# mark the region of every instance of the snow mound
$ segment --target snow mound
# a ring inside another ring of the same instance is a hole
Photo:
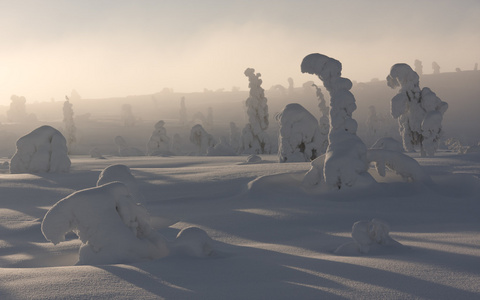
[[[359,221],[354,223],[352,227],[352,237],[354,241],[349,243],[343,244],[333,252],[338,255],[344,255],[349,256],[353,255],[368,254],[372,249],[376,249],[380,246],[398,247],[403,245],[393,239],[389,236],[390,228],[386,223],[377,219],[373,219],[372,221]]]
[[[16,141],[16,151],[10,162],[10,173],[40,173],[44,172],[57,173],[64,173],[69,171],[71,163],[67,153],[68,152],[65,137],[59,131],[52,127],[46,125],[38,128]]]
[[[262,161],[262,158],[260,156],[253,154],[251,155],[249,155],[246,160],[247,163],[257,163]]]
[[[70,232],[74,232],[82,242],[77,264],[90,264],[94,265],[103,264],[126,263],[149,259],[157,259],[168,255],[169,251],[165,239],[153,230],[149,223],[149,216],[145,208],[135,203],[135,199],[129,191],[126,185],[120,182],[113,182],[100,186],[78,191],[60,200],[47,212],[41,225],[41,229],[45,238],[55,244],[65,241],[65,235]]]
[[[367,159],[371,162],[375,162],[376,169],[380,176],[385,176],[385,168],[387,167],[392,170],[393,170],[404,179],[407,181],[411,181],[427,183],[431,183],[431,177],[426,173],[424,171],[420,165],[416,160],[401,152],[381,149],[369,149],[367,153]]]
[[[279,147],[278,154],[280,162],[304,162],[313,160],[318,156],[321,151],[323,140],[321,136],[317,119],[307,110],[301,105],[297,103],[292,103],[285,106],[285,108],[275,117],[280,126]]]
[[[153,131],[151,136],[147,144],[147,152],[149,156],[166,156],[171,155],[170,148],[170,139],[167,135],[166,129],[164,127],[165,121],[161,120],[154,125],[155,130]]]
[[[172,254],[183,255],[194,257],[206,257],[211,256],[214,252],[213,241],[208,235],[205,231],[197,227],[189,227],[181,230],[178,234],[175,240],[170,247]]]

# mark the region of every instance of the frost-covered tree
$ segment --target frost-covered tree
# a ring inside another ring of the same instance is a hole
[[[271,146],[266,131],[269,125],[269,118],[267,100],[264,94],[264,90],[261,86],[262,82],[260,78],[261,74],[255,72],[254,68],[247,68],[244,73],[249,79],[249,85],[250,91],[248,99],[246,101],[247,113],[249,122],[242,131],[243,148],[243,152],[249,154],[265,154],[271,152]]]
[[[74,121],[74,117],[73,119],[74,114],[72,106],[73,106],[70,102],[68,97],[66,95],[66,101],[64,102],[63,109],[63,121],[65,125],[65,130],[67,143],[67,147],[69,152],[70,153],[73,147],[73,145],[76,141],[76,127]]]
[[[125,127],[133,127],[135,124],[135,118],[132,111],[132,106],[129,104],[124,104],[123,106],[122,104],[121,115],[121,119]]]
[[[437,62],[433,61],[435,62],[432,62],[433,75],[434,74],[440,74],[440,67]]]
[[[155,129],[152,134],[147,144],[147,154],[151,156],[155,156],[170,155],[170,139],[167,135],[165,127],[164,128],[165,123],[162,119],[155,124]]]
[[[321,145],[319,154],[322,154],[326,152],[328,145],[328,136],[330,128],[329,113],[329,108],[326,103],[325,98],[320,88],[316,84],[312,84],[316,90],[316,95],[319,101],[318,106],[322,115],[319,120],[320,140]]]
[[[287,105],[280,113],[276,115],[276,119],[280,126],[279,143],[279,147],[278,152],[279,162],[304,162],[313,160],[319,156],[322,145],[322,139],[317,119],[311,113],[298,103],[292,103]]]
[[[374,181],[367,171],[369,167],[369,163],[366,156],[367,149],[365,145],[356,134],[357,128],[357,122],[352,118],[352,114],[356,109],[355,99],[352,93],[349,91],[352,87],[352,83],[349,79],[341,77],[342,64],[339,61],[321,54],[316,53],[308,55],[304,58],[301,64],[301,71],[304,73],[314,74],[318,76],[330,94],[330,121],[329,144],[325,157],[318,157],[325,162],[312,163],[312,167],[323,165],[322,170],[314,169],[308,177],[312,177],[323,176],[318,181],[324,181],[330,188],[341,189],[354,186],[359,181],[365,180],[369,182]]]
[[[45,172],[56,173],[64,173],[69,171],[71,163],[67,153],[67,145],[65,137],[56,129],[50,126],[45,125],[38,128],[26,135],[20,138],[16,143],[16,151],[10,162],[10,173],[41,173]]]
[[[26,110],[26,101],[25,97],[22,96],[12,95],[10,99],[11,99],[10,108],[6,112],[8,120],[11,122],[23,122],[27,120],[28,116]]]
[[[181,100],[180,105],[180,109],[179,113],[180,117],[180,123],[183,127],[184,126],[187,124],[187,111],[185,103],[185,97],[182,97]]]
[[[288,79],[289,86],[288,84],[288,93],[291,97],[294,93],[294,81],[290,76]]]
[[[441,123],[445,112],[448,108],[448,104],[442,101],[427,87],[420,89],[419,84],[419,77],[417,73],[413,71],[409,65],[401,63],[392,66],[390,74],[387,78],[387,84],[392,88],[400,87],[399,93],[391,99],[391,113],[394,118],[398,120],[405,150],[409,152],[413,152],[416,145],[420,146],[422,156],[433,156],[437,148],[443,133]]]
[[[417,59],[414,61],[414,65],[415,71],[419,76],[423,75],[423,65],[421,61]]]
[[[200,155],[204,155],[207,153],[208,149],[215,146],[215,141],[212,135],[211,135],[207,132],[205,130],[200,124],[196,124],[198,125],[193,126],[191,130],[190,136],[190,140],[193,144],[197,146],[197,153]]]

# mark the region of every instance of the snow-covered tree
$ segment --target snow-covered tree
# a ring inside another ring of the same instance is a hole
[[[63,121],[65,125],[66,141],[67,139],[67,146],[69,153],[71,152],[73,145],[76,141],[76,127],[74,121],[74,117],[73,119],[74,114],[72,106],[73,106],[70,102],[68,97],[66,95],[66,101],[64,102],[63,109]]]
[[[236,151],[234,150],[228,142],[226,137],[220,137],[220,141],[212,147],[210,147],[207,151],[207,155],[210,156],[233,156],[237,155]]]
[[[413,152],[416,145],[420,146],[422,156],[433,156],[438,146],[439,141],[443,133],[441,124],[443,115],[448,108],[448,104],[442,101],[428,88],[419,89],[419,77],[417,73],[413,71],[409,65],[401,63],[392,66],[390,74],[387,78],[387,84],[392,88],[400,87],[399,93],[391,99],[391,113],[394,118],[398,120],[405,150],[409,152]]]
[[[432,62],[433,75],[434,74],[440,74],[440,67],[437,62],[433,61],[435,62]]]
[[[26,101],[25,97],[22,96],[12,95],[10,99],[11,99],[10,108],[6,112],[8,120],[11,122],[24,122],[27,120],[28,116],[26,110]]]
[[[170,139],[167,135],[166,129],[164,127],[165,122],[162,119],[155,124],[155,129],[152,134],[147,144],[147,155],[153,156],[170,155]]]
[[[96,186],[100,186],[109,183],[118,181],[123,183],[127,188],[130,194],[132,195],[136,202],[144,202],[144,197],[140,191],[137,179],[133,175],[129,167],[125,165],[121,164],[115,164],[107,167],[100,173],[97,182]]]
[[[16,151],[10,162],[10,173],[40,173],[44,172],[57,173],[62,173],[70,171],[71,162],[67,153],[67,145],[65,137],[59,131],[52,127],[46,125],[38,128],[26,135],[20,138],[16,143]]]
[[[180,105],[180,109],[179,113],[180,117],[180,123],[183,127],[184,126],[187,124],[187,111],[185,103],[185,97],[182,97],[181,100]]]
[[[314,74],[318,76],[330,94],[330,121],[329,144],[325,156],[316,158],[325,161],[322,163],[312,163],[312,167],[323,165],[323,171],[315,169],[307,177],[315,176],[313,177],[323,176],[317,181],[324,181],[330,188],[341,189],[356,185],[358,181],[374,182],[372,178],[368,173],[369,163],[366,156],[367,149],[365,145],[356,134],[357,128],[357,122],[352,118],[352,114],[356,108],[355,98],[349,90],[352,88],[352,83],[349,79],[341,77],[342,64],[339,61],[321,54],[316,53],[308,55],[304,58],[301,64],[301,71],[304,73]]]
[[[320,87],[315,84],[311,84],[316,88],[316,95],[319,101],[318,106],[322,115],[319,120],[320,137],[320,141],[321,145],[319,154],[322,154],[326,152],[328,145],[328,136],[330,128],[329,113],[330,110],[326,103],[326,101]]]
[[[254,68],[247,68],[244,73],[249,79],[249,86],[250,90],[249,97],[246,101],[247,113],[249,122],[242,131],[243,149],[244,153],[266,154],[271,152],[271,146],[266,131],[269,125],[269,118],[267,100],[264,94],[264,90],[261,86],[262,82],[260,78],[261,74],[255,72]]]
[[[210,129],[212,129],[214,124],[213,113],[213,109],[212,107],[208,107],[207,110],[207,116],[205,122],[206,120],[205,126]]]
[[[132,111],[132,106],[129,104],[124,104],[123,106],[122,104],[121,115],[121,119],[125,127],[133,127],[135,124],[135,118]]]
[[[205,131],[205,129],[199,124],[196,125],[191,128],[190,140],[193,144],[197,146],[197,150],[199,155],[204,155],[207,153],[208,149],[215,146],[215,141],[212,135]]]
[[[311,113],[298,103],[290,103],[275,117],[280,126],[279,145],[278,154],[279,162],[304,162],[313,160],[319,156],[322,145],[322,139],[317,119]]]
[[[415,71],[419,76],[423,75],[423,65],[421,61],[417,59],[414,61],[414,65]]]

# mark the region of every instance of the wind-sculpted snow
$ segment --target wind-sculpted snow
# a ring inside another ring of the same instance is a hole
[[[52,127],[44,125],[38,128],[26,135],[20,138],[16,143],[16,151],[10,162],[10,173],[40,173],[44,172],[57,173],[63,173],[69,171],[71,163],[67,153],[68,152],[65,138],[59,131]]]
[[[279,145],[278,155],[280,162],[306,162],[314,159],[320,154],[323,140],[322,139],[317,119],[307,110],[299,104],[295,103],[290,103],[275,117],[280,126]]]
[[[318,53],[306,55],[301,64],[301,71],[304,73],[315,74],[322,80],[325,87],[330,94],[330,120],[329,145],[324,158],[323,169],[323,177],[318,179],[317,182],[324,182],[331,188],[336,189],[340,189],[354,186],[358,180],[364,182],[373,180],[367,172],[368,168],[368,163],[366,159],[366,146],[356,134],[358,124],[352,117],[352,113],[356,110],[355,98],[349,90],[353,87],[349,79],[341,77],[342,64],[339,61]],[[321,174],[321,171],[314,171],[307,176],[310,177],[314,174]]]

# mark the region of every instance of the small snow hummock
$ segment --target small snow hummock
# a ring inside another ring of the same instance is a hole
[[[356,186],[357,181],[363,182],[374,182],[373,178],[368,173],[369,164],[366,158],[366,154],[367,148],[360,138],[356,135],[358,124],[352,117],[352,113],[356,110],[355,98],[350,91],[352,87],[352,83],[349,79],[341,77],[342,64],[339,61],[318,53],[314,53],[306,56],[301,63],[301,69],[302,73],[316,74],[330,94],[330,122],[329,145],[321,164],[316,164],[312,163],[312,168],[318,165],[323,165],[323,171],[311,170],[309,177],[323,172],[323,179],[328,186],[333,189],[339,189]]]
[[[213,241],[208,235],[205,231],[197,227],[187,227],[189,228],[182,229],[177,235],[176,239],[171,243],[170,248],[173,253],[179,255],[184,255],[194,257],[199,257],[199,258],[211,256],[214,252]]]
[[[373,249],[381,246],[398,247],[403,245],[393,239],[389,236],[390,228],[386,223],[377,219],[373,219],[372,221],[359,221],[354,223],[352,227],[352,237],[354,241],[350,243],[344,244],[337,248],[334,253],[338,255],[345,255],[347,256],[365,254],[369,253]]]
[[[317,119],[307,110],[304,107],[297,103],[292,103],[285,106],[285,107],[280,113],[275,116],[280,126],[279,145],[278,155],[279,157],[279,162],[306,162],[314,160],[318,156],[321,151],[322,145],[322,140]]]
[[[247,163],[258,163],[262,161],[262,158],[260,156],[253,154],[251,155],[249,155],[246,160]]]
[[[58,173],[68,172],[71,166],[71,162],[67,153],[68,151],[65,137],[59,131],[52,127],[46,125],[38,128],[16,141],[16,151],[10,162],[10,173],[39,173],[43,172]]]

